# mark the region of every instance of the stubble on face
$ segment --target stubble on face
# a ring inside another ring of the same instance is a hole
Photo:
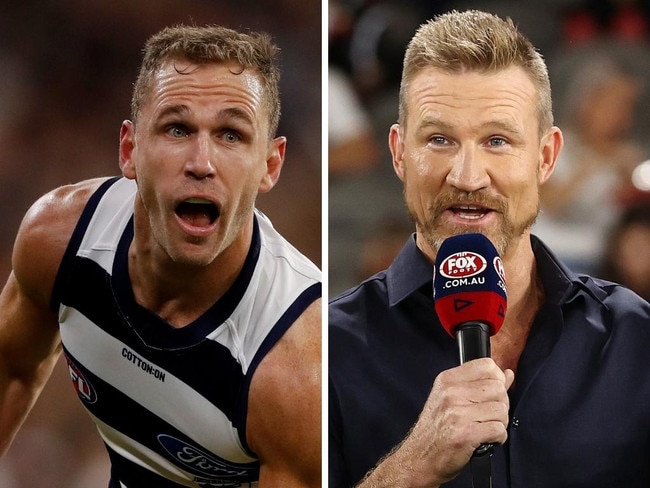
[[[515,241],[522,237],[535,223],[539,210],[539,202],[536,207],[535,211],[518,222],[512,220],[509,216],[509,202],[505,197],[488,195],[485,191],[468,192],[451,189],[438,195],[426,211],[426,219],[420,219],[415,211],[410,205],[407,196],[408,188],[405,180],[403,192],[407,210],[411,219],[414,223],[419,234],[423,236],[430,249],[437,253],[444,240],[455,235],[474,233],[482,233],[492,242],[501,257],[505,257]],[[443,213],[459,202],[489,208],[498,214],[498,225],[487,228],[479,228],[469,225],[452,224],[444,221]]]
[[[139,221],[139,236],[147,236],[147,245],[161,251],[160,256],[176,265],[199,268],[208,266],[221,256],[226,260],[240,260],[245,258],[250,240],[255,202],[264,165],[256,163],[263,160],[267,144],[266,137],[257,139],[257,135],[269,132],[266,126],[257,127],[257,118],[263,116],[261,99],[264,93],[256,74],[251,72],[240,73],[229,65],[211,64],[196,66],[170,62],[159,73],[151,90],[151,97],[143,108],[141,116],[141,126],[138,179],[139,195],[137,213],[142,215]],[[218,206],[214,230],[208,234],[198,235],[182,231],[176,221],[179,207],[171,208],[177,195],[209,197]],[[197,158],[198,145],[192,142],[200,136],[200,132],[220,135],[209,138],[209,146],[201,160],[208,158],[215,169],[213,174],[203,169],[196,170],[192,162]],[[184,130],[191,129],[184,138],[172,139],[161,129],[173,124]],[[227,134],[238,134],[239,141],[226,139]]]

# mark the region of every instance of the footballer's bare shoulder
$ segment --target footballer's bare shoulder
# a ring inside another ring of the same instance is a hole
[[[17,235],[12,258],[13,271],[24,292],[38,302],[49,303],[53,285],[60,264],[77,222],[89,198],[107,178],[97,178],[59,187],[40,197],[30,208],[23,219]]]

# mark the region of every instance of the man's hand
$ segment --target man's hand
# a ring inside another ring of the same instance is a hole
[[[436,378],[431,392],[417,421],[404,441],[367,476],[360,486],[376,487],[383,486],[435,487],[454,478],[470,460],[473,453],[483,443],[504,443],[507,438],[509,403],[507,392],[514,379],[514,373],[510,370],[502,371],[491,358],[484,358],[471,361],[443,372]]]

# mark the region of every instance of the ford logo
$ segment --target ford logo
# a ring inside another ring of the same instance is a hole
[[[246,465],[230,463],[212,453],[208,453],[196,446],[185,442],[169,435],[164,434],[160,434],[157,438],[159,442],[176,463],[187,469],[191,473],[212,479],[236,478],[247,479],[249,478],[256,479],[258,470],[257,463]]]

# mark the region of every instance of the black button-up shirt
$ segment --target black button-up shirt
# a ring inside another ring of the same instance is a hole
[[[508,442],[495,448],[492,460],[493,488],[573,488],[650,487],[650,304],[623,287],[571,272],[534,236],[532,243],[546,298],[535,319],[517,369],[515,383],[509,392],[511,404]],[[388,269],[330,301],[329,334],[329,487],[352,487],[406,436],[422,409],[437,374],[459,364],[456,342],[442,329],[435,312],[432,296],[432,266],[415,245],[413,236]],[[444,487],[472,487],[469,467]]]

